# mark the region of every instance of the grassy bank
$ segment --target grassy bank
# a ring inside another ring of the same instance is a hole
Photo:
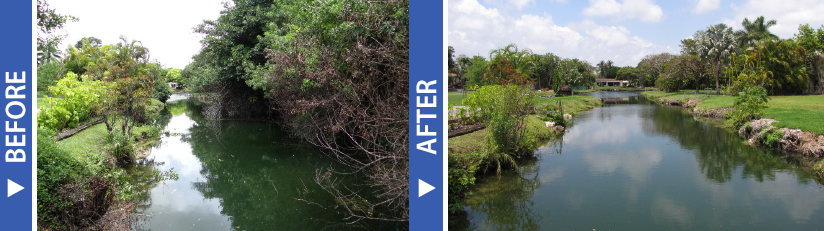
[[[111,229],[113,224],[119,224],[124,226],[115,229],[128,228],[128,220],[131,212],[130,201],[143,191],[137,189],[132,176],[122,169],[130,162],[124,162],[114,154],[115,150],[127,150],[134,155],[141,153],[141,147],[160,137],[158,126],[151,124],[138,124],[132,130],[132,139],[108,141],[109,132],[103,122],[87,128],[59,141],[54,141],[55,131],[44,129],[38,129],[38,153],[37,157],[38,167],[38,198],[37,202],[38,226],[41,230],[52,229],[60,230]],[[164,104],[153,99],[146,109],[146,115],[155,116],[164,108]],[[174,175],[169,172],[150,171],[149,176],[139,176],[140,179],[155,179],[162,180]],[[108,220],[108,223],[98,223],[99,220]],[[67,128],[63,131],[78,130],[73,128]]]
[[[764,113],[763,118],[770,118],[780,121],[772,125],[778,127],[783,127],[813,132],[819,135],[824,135],[824,96],[820,95],[805,95],[801,96],[771,96]],[[695,106],[695,110],[710,110],[722,108],[729,108],[733,107],[735,96],[720,96],[704,94],[695,94],[695,91],[686,91],[669,93],[658,91],[640,93],[649,99],[656,101],[661,100],[679,100],[682,104],[691,99],[698,99],[702,100]]]
[[[449,205],[450,211],[462,210],[460,201],[467,189],[473,185],[476,178],[480,174],[496,172],[497,167],[501,164],[503,154],[491,152],[492,147],[488,147],[491,134],[489,128],[448,139],[448,163]],[[557,107],[559,101],[565,114],[577,114],[577,112],[588,110],[601,105],[601,99],[588,96],[568,96],[566,97],[535,97],[532,102],[536,109],[551,107]],[[544,142],[560,132],[547,127],[544,121],[540,119],[537,114],[524,115],[524,127],[528,136],[524,139],[534,143],[534,149]]]

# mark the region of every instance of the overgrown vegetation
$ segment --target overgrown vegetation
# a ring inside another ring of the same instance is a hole
[[[763,114],[763,112],[769,100],[766,90],[762,87],[758,86],[750,86],[744,88],[739,94],[739,96],[735,99],[734,106],[736,108],[729,113],[729,118],[727,123],[731,125],[735,128],[739,128],[749,121],[760,118]]]
[[[326,149],[333,158],[351,167],[351,169],[320,169],[316,181],[328,192],[335,195],[352,220],[374,219],[404,222],[408,220],[408,102],[409,18],[407,1],[372,2],[356,0],[338,1],[285,2],[279,1],[236,1],[232,4],[228,3],[218,19],[205,21],[195,29],[204,35],[202,50],[181,73],[188,81],[190,89],[211,96],[211,104],[203,112],[210,117],[265,117],[276,113],[280,122],[295,135]],[[338,172],[360,171],[368,178],[374,192],[353,192],[334,180]],[[373,210],[391,211],[387,213],[371,214]]]

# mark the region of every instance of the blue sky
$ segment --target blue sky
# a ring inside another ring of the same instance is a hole
[[[674,0],[668,1],[640,0],[452,0],[448,4],[448,43],[455,48],[457,54],[488,56],[488,51],[514,42],[521,48],[528,48],[539,54],[551,52],[562,57],[583,59],[593,63],[603,60],[613,60],[617,66],[634,66],[646,55],[664,52],[678,53],[680,41],[713,24],[724,23],[736,29],[742,29],[741,22],[746,17],[752,20],[761,15],[779,22],[770,30],[781,38],[792,38],[800,24],[808,23],[818,29],[824,22],[824,17],[820,16],[824,9],[824,1],[812,0],[737,0],[733,1],[715,0]]]

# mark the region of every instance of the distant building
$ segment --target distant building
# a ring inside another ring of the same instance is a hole
[[[596,85],[603,87],[608,86],[627,87],[630,85],[629,81],[625,80],[619,80],[608,78],[602,78],[604,79],[598,78],[600,79],[596,79]]]
[[[171,82],[166,83],[170,86],[169,87],[173,89],[177,89],[178,85],[177,83]]]

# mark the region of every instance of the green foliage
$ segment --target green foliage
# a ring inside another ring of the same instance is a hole
[[[186,83],[186,79],[182,76],[182,69],[172,68],[167,71],[165,75],[165,80],[171,82],[179,83],[180,84],[184,84]]]
[[[488,128],[491,134],[490,147],[496,147],[489,150],[494,153],[505,153],[515,155],[522,154],[531,150],[527,147],[530,143],[523,139],[527,139],[524,124],[523,117],[529,112],[532,105],[532,96],[525,88],[515,85],[492,85],[482,87],[463,100],[463,104],[467,106],[478,115],[481,120],[489,121]]]
[[[46,105],[40,107],[42,111],[37,115],[37,122],[39,127],[57,130],[61,130],[68,127],[73,127],[90,116],[99,106],[101,102],[100,100],[106,90],[106,85],[98,81],[94,81],[87,79],[80,81],[74,73],[70,72],[65,77],[57,82],[57,84],[49,89],[51,94],[54,98],[49,97],[44,100]]]
[[[160,101],[165,103],[173,93],[173,90],[169,86],[168,84],[159,82],[154,85],[154,90],[152,93],[152,98],[154,98]]]
[[[66,35],[54,35],[53,33],[64,26],[67,21],[77,21],[77,18],[70,15],[65,15],[57,13],[55,10],[50,8],[48,3],[44,0],[37,0],[37,25],[38,29],[37,46],[37,57],[38,64],[47,62],[60,57],[60,52],[57,46]]]
[[[769,100],[766,90],[762,87],[758,86],[749,86],[744,88],[744,89],[735,100],[734,105],[735,109],[731,111],[727,123],[737,128],[754,119],[760,118]]]
[[[463,210],[462,205],[460,202],[464,197],[466,192],[475,182],[476,178],[475,176],[477,171],[479,170],[480,160],[477,153],[465,154],[450,154],[448,156],[448,197],[449,211],[454,212]]]
[[[49,87],[54,86],[57,82],[61,73],[61,64],[56,61],[50,61],[48,62],[44,62],[37,66],[37,89],[38,95],[48,92]]]
[[[65,184],[87,177],[89,175],[86,169],[67,152],[59,148],[51,138],[55,133],[52,131],[44,129],[38,129],[37,148],[37,216],[39,226],[50,227],[58,229],[65,228],[65,225],[60,223],[59,216],[66,211],[72,204],[60,195],[61,187]]]
[[[129,135],[127,135],[119,130],[120,128],[116,127],[111,131],[109,132],[105,139],[110,151],[111,155],[117,159],[119,163],[131,163],[134,158],[134,145]]]
[[[780,142],[784,135],[784,134],[781,129],[772,129],[764,133],[762,137],[760,137],[758,142],[759,142],[769,147],[775,148],[779,148],[780,146]]]
[[[480,56],[473,56],[471,64],[464,75],[464,77],[466,80],[466,86],[478,86],[487,85],[484,79],[484,77],[488,65],[488,61],[484,57]]]

